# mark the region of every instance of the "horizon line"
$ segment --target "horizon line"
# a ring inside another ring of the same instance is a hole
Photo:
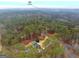
[[[72,8],[67,7],[69,8],[66,7],[62,8],[63,7],[51,7],[53,8],[47,7],[41,7],[35,8],[31,7],[33,8],[23,7],[19,7],[21,8],[0,8],[1,9],[45,9],[43,8],[50,9],[79,9],[78,7],[74,8],[75,7]]]

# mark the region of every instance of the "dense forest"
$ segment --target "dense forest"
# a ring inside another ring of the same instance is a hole
[[[7,57],[35,57],[39,58],[44,57],[75,57],[79,56],[79,47],[78,49],[79,45],[79,10],[77,9],[39,9],[41,10],[35,9],[12,9],[8,10],[9,9],[5,10],[0,10],[0,30],[1,42],[0,42],[2,46],[1,54],[5,55]],[[43,44],[45,46],[43,50],[42,46],[37,44],[38,43],[39,43],[44,40],[45,37],[49,37],[48,38]],[[69,54],[70,55],[72,56],[68,56],[68,52],[67,54],[66,52],[71,51],[72,49],[74,53]],[[37,48],[33,47],[36,42]],[[27,48],[26,46],[30,43],[33,45],[29,45]],[[68,48],[68,51],[65,50],[65,48]]]

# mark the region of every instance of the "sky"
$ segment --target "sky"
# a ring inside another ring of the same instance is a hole
[[[0,0],[0,9],[7,8],[35,8],[36,7],[41,8],[79,8],[79,0]],[[32,3],[32,5],[28,5],[28,1],[31,1]],[[34,6],[35,6],[35,7],[34,7]]]

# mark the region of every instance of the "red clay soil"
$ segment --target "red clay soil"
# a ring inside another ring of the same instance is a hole
[[[25,45],[26,45],[33,41],[36,37],[35,33],[32,34],[32,40],[30,36],[29,38],[26,37],[22,39],[21,38],[21,43]]]
[[[21,43],[25,45],[29,44],[29,43],[33,41],[29,39],[30,40],[23,40]]]
[[[63,42],[67,44],[72,45],[71,42],[72,41],[68,39],[64,40],[66,39],[63,39]]]
[[[25,38],[21,39],[21,43],[25,45],[29,44],[31,42],[36,38],[37,38],[36,34],[34,32],[32,35],[32,40],[31,38],[27,39],[29,38]],[[42,40],[46,37],[44,36],[38,36],[39,39]],[[48,34],[52,35],[53,34],[55,33],[53,32],[48,32]]]
[[[54,31],[52,32],[53,31],[49,31],[48,34],[52,34],[51,35],[55,33]]]

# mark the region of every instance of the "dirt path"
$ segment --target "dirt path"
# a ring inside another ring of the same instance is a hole
[[[39,44],[43,50],[44,48],[45,50],[45,46],[43,44],[48,38],[48,36],[45,36],[44,40],[40,41]]]

